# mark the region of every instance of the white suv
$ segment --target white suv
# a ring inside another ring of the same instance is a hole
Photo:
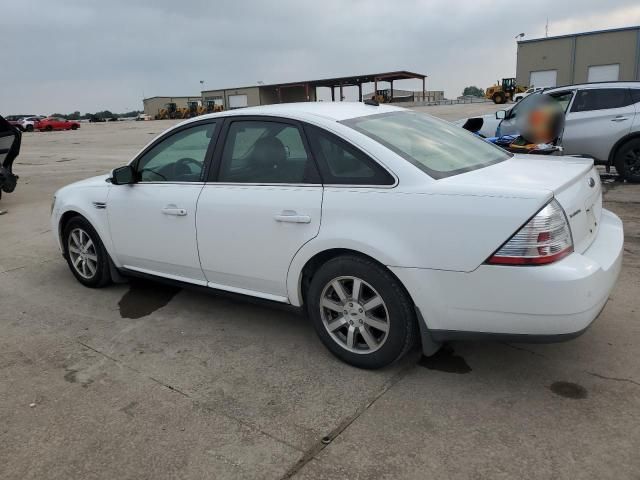
[[[28,117],[24,117],[18,120],[18,125],[21,130],[29,132],[33,131],[35,127],[35,123],[46,117],[38,116],[30,116]]]
[[[542,91],[544,87],[532,87],[523,92],[521,92],[514,95],[513,99],[516,103],[529,95]]]
[[[564,86],[543,90],[542,94],[551,96],[560,102],[565,110],[565,126],[560,141],[566,155],[585,155],[593,158],[596,163],[605,164],[608,172],[611,165],[615,166],[619,174],[630,182],[640,182],[640,82],[603,82]],[[513,134],[517,133],[516,120],[518,113],[535,94],[526,97],[508,110],[503,110],[483,117],[484,123],[479,133],[487,137]]]

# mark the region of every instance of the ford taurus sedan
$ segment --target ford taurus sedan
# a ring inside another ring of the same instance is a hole
[[[600,179],[590,160],[512,155],[447,122],[401,108],[357,103],[301,103],[242,109],[198,117],[176,125],[151,142],[126,165],[104,175],[69,185],[56,192],[52,209],[52,230],[73,275],[86,287],[101,287],[124,276],[144,276],[227,291],[293,305],[306,311],[324,345],[343,361],[362,368],[380,368],[397,360],[419,341],[425,354],[433,354],[444,340],[499,338],[518,341],[557,341],[577,336],[589,326],[603,308],[620,272],[624,230],[618,216],[602,208]]]

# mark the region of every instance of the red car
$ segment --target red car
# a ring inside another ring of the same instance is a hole
[[[76,121],[68,120],[56,117],[48,117],[39,121],[35,124],[35,128],[40,131],[65,130],[75,130],[80,128],[80,123]]]

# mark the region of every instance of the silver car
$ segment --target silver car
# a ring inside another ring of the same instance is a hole
[[[619,174],[629,181],[640,182],[640,82],[607,82],[565,86],[548,89],[541,93],[552,97],[559,101],[565,110],[565,126],[560,142],[566,155],[584,155],[593,157],[596,163],[605,164],[608,170],[611,165],[615,166]],[[518,113],[537,93],[526,97],[509,109],[496,112],[495,115],[486,116],[481,133],[486,136],[497,136],[517,133],[516,120]]]

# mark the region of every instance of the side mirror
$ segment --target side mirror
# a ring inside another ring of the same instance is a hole
[[[506,111],[504,110],[499,110],[495,112],[495,118],[499,120],[505,119],[506,117]]]
[[[111,183],[115,185],[122,185],[135,183],[135,177],[133,168],[128,165],[126,166],[120,167],[113,170],[111,176]]]

